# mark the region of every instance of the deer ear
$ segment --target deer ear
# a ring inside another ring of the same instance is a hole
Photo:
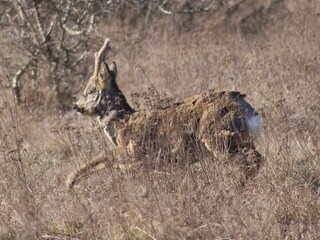
[[[104,61],[102,64],[101,62],[100,73],[99,71],[100,76],[104,76],[110,72],[108,71],[110,71],[108,66]]]
[[[101,84],[105,84],[108,80],[109,73],[110,71],[108,65],[106,63],[102,62],[100,67],[99,76],[98,78],[101,83]]]
[[[109,69],[109,74],[112,73],[116,79],[117,73],[117,67],[115,62],[114,61],[110,64]]]
[[[117,72],[117,68],[115,62],[112,62],[109,67],[107,63],[103,62],[101,65],[99,75],[99,80],[105,83],[111,80],[115,80],[116,78]]]

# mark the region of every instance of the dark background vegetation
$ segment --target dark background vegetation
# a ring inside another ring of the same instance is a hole
[[[319,239],[320,235],[320,169],[319,165],[320,147],[319,137],[320,133],[320,0],[210,0],[196,1],[180,0],[172,1],[116,0],[104,1],[18,0],[12,1],[0,0],[0,239]],[[177,101],[210,88],[236,90],[247,93],[249,101],[264,115],[264,129],[256,145],[267,160],[257,177],[243,188],[238,186],[238,170],[224,159],[205,158],[197,164],[180,168],[168,165],[164,171],[152,171],[146,167],[124,172],[105,170],[83,181],[72,192],[66,189],[65,180],[70,172],[84,162],[90,161],[100,152],[108,148],[108,141],[95,120],[76,115],[72,110],[72,104],[85,85],[93,70],[93,54],[101,45],[105,37],[111,38],[111,49],[107,58],[116,61],[118,66],[118,83],[130,102],[138,109],[153,109],[164,101]]]

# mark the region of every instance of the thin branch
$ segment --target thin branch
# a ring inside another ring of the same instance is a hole
[[[13,79],[12,80],[12,88],[14,96],[15,99],[18,105],[21,103],[20,85],[20,79],[22,76],[26,71],[28,69],[32,62],[32,59],[30,59],[22,68],[17,71]]]
[[[153,85],[151,81],[147,75],[144,69],[139,65],[137,65],[137,67],[143,74],[149,83],[152,88],[156,93],[158,98],[160,99],[160,92],[158,92],[154,85]]]
[[[79,240],[79,238],[75,238],[68,236],[52,235],[46,234],[41,235],[41,238],[44,239],[48,239],[53,240],[51,239],[60,240]]]
[[[23,6],[21,0],[16,0],[16,6],[19,13],[19,15],[24,24],[26,24],[31,30],[33,36],[33,40],[36,45],[40,46],[40,43],[38,38],[37,37],[36,31],[34,27],[31,23],[30,19],[28,18],[25,10],[25,6]]]
[[[90,32],[93,27],[94,20],[94,16],[93,14],[89,17],[87,17],[87,20],[85,20],[89,23],[88,24],[80,30],[73,30],[71,29],[64,23],[61,25],[62,27],[66,32],[67,33],[71,36],[76,36],[81,35],[87,31],[88,32]],[[89,21],[88,19],[89,18]]]
[[[62,26],[65,31],[66,32],[71,36],[77,36],[83,34],[85,32],[86,28],[84,28],[80,30],[73,30],[68,27],[64,24],[62,24]]]
[[[206,12],[210,10],[214,4],[214,3],[218,2],[216,0],[212,0],[210,4],[206,7],[200,7],[195,9],[185,10],[187,9],[183,10],[177,11],[177,13],[193,13],[202,12]],[[164,9],[164,5],[169,1],[167,0],[166,0],[162,2],[158,7],[160,11],[167,15],[173,15],[173,12],[168,10]],[[221,1],[218,1],[221,5],[222,4]]]
[[[70,15],[72,7],[72,1],[70,0],[68,0],[66,5],[65,10],[62,17],[61,18],[61,26],[64,30],[67,33],[72,36],[77,36],[82,34],[85,30],[85,28],[84,28],[81,30],[73,30],[69,28],[66,24]]]
[[[94,22],[94,15],[93,14],[90,16],[89,25],[87,28],[87,33],[90,33],[92,31]]]
[[[39,15],[38,8],[36,4],[35,3],[33,9],[35,14],[34,14],[35,16],[36,24],[41,40],[40,42],[43,43],[46,41],[46,37],[44,32],[43,27],[40,20]]]
[[[18,105],[21,103],[20,86],[20,80],[23,75],[27,70],[29,68],[33,61],[35,56],[37,55],[39,51],[37,50],[35,50],[32,55],[32,57],[23,67],[18,70],[12,80],[12,85],[11,85],[15,99]]]
[[[87,51],[83,53],[71,66],[72,69],[76,67],[85,57],[87,57],[88,52]]]
[[[133,229],[134,229],[142,233],[144,233],[142,234],[146,236],[146,237],[151,239],[152,240],[156,240],[156,238],[152,236],[144,230],[138,227],[134,227]]]
[[[66,5],[64,13],[61,20],[63,26],[63,24],[65,24],[71,12],[72,5],[71,7],[72,1],[70,0],[68,0]]]
[[[20,18],[24,24],[25,20],[26,22],[24,11],[22,10],[22,6],[20,1],[18,0],[16,0],[17,4],[16,7],[19,14]]]
[[[166,0],[162,2],[158,7],[162,13],[163,12],[165,14],[169,15],[173,15],[173,13],[169,11],[164,9],[163,7],[167,2],[169,0]]]
[[[86,10],[82,12],[77,19],[76,22],[78,25],[87,21],[88,17],[89,13],[88,15],[88,10]],[[84,9],[89,9],[90,5],[89,4],[91,3],[87,3]]]
[[[12,21],[10,14],[9,14],[11,10],[11,8],[9,8],[7,9],[0,14],[0,18],[1,24],[2,26],[4,22],[6,22],[11,23]],[[8,21],[4,20],[7,18]]]
[[[82,45],[83,41],[81,40],[79,40],[75,45],[68,47],[64,46],[62,43],[61,48],[62,49],[65,51],[73,54],[78,52]]]
[[[55,25],[57,19],[57,15],[55,15],[50,23],[50,24],[47,31],[46,32],[46,38],[51,35],[52,29],[53,31],[53,28]]]
[[[187,10],[183,10],[182,13],[193,13],[202,12],[206,12],[210,10],[214,4],[214,3],[218,2],[216,0],[212,0],[212,1],[208,6],[203,8],[201,7],[194,9]],[[220,1],[218,1],[221,6],[222,2]]]

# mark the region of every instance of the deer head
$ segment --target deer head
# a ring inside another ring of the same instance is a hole
[[[117,72],[117,67],[114,61],[109,65],[105,62],[106,50],[108,49],[110,40],[106,38],[102,47],[99,51],[95,53],[95,57],[94,72],[87,84],[84,91],[77,102],[75,104],[74,109],[83,114],[91,116],[98,116],[102,118],[112,113],[121,118],[125,115],[133,112],[132,108],[128,104],[124,96],[120,90],[116,82]]]

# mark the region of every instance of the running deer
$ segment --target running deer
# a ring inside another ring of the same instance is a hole
[[[221,91],[209,90],[197,95],[195,95],[164,109],[156,109],[148,111],[137,111],[130,106],[117,84],[117,67],[114,61],[108,65],[105,61],[106,52],[109,47],[110,40],[106,38],[103,46],[95,55],[94,73],[88,82],[81,96],[74,106],[77,112],[85,115],[98,117],[107,136],[114,145],[114,150],[103,153],[71,174],[66,184],[71,187],[85,177],[99,169],[116,165],[116,155],[126,154],[131,159],[128,163],[143,161],[143,158],[149,154],[162,155],[173,160],[178,157],[180,153],[187,153],[191,155],[187,160],[180,159],[180,163],[185,164],[198,161],[200,157],[195,154],[199,148],[207,149],[209,153],[218,159],[222,156],[238,157],[244,173],[245,179],[250,179],[256,175],[264,160],[260,153],[256,150],[253,141],[259,133],[262,123],[262,118],[246,100],[244,94],[234,91]]]

